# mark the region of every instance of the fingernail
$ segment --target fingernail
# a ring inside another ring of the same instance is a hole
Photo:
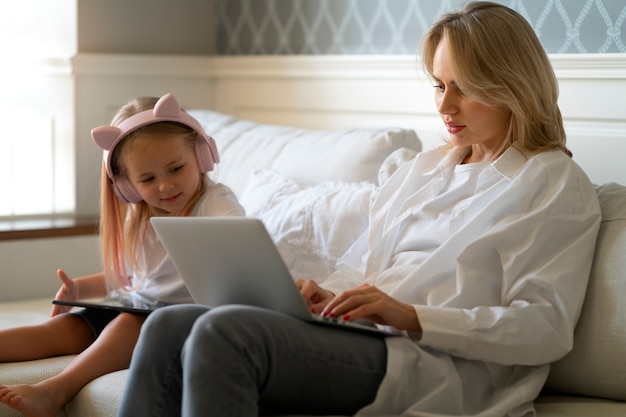
[[[316,314],[316,309],[314,307],[310,307],[312,308],[310,309],[313,314]]]
[[[346,314],[347,315],[342,316],[342,320],[347,321],[349,321],[350,317],[350,316]]]

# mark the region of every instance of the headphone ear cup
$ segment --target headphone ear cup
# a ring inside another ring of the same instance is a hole
[[[128,180],[124,179],[120,179],[113,182],[112,186],[116,194],[120,200],[126,203],[137,203],[143,200],[141,196]]]
[[[214,139],[210,137],[206,136],[204,140],[200,139],[196,141],[195,149],[198,166],[201,173],[205,173],[213,170],[215,163],[219,163],[219,157],[215,143]]]

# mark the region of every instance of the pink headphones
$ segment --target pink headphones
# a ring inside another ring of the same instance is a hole
[[[128,180],[124,178],[115,179],[112,171],[111,162],[112,153],[116,146],[129,134],[144,126],[155,123],[168,121],[180,123],[189,127],[199,134],[200,140],[196,141],[195,151],[198,165],[202,174],[213,170],[214,164],[219,162],[219,156],[214,139],[206,134],[198,121],[181,109],[177,100],[173,95],[168,93],[160,98],[152,109],[135,114],[122,122],[117,126],[101,126],[90,130],[93,140],[103,151],[103,159],[108,177],[111,179],[116,194],[123,202],[136,203],[142,200],[141,196]]]

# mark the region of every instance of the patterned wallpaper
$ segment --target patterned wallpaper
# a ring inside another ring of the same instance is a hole
[[[217,28],[217,53],[222,55],[289,54],[414,54],[420,36],[440,14],[465,4],[464,0],[216,0]],[[626,0],[499,0],[504,4],[520,12],[531,23],[548,53],[626,53]]]

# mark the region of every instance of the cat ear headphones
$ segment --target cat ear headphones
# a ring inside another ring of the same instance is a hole
[[[213,170],[214,164],[219,163],[219,156],[214,139],[206,134],[198,121],[181,109],[177,100],[173,95],[168,93],[160,98],[156,103],[153,109],[147,110],[136,114],[123,121],[116,126],[100,126],[91,130],[92,139],[103,151],[103,159],[108,177],[112,181],[114,190],[119,199],[128,203],[136,203],[142,200],[138,192],[127,178],[115,178],[111,164],[112,155],[115,148],[126,136],[144,126],[160,122],[176,122],[187,126],[195,131],[199,136],[195,146],[195,152],[200,172],[205,173]]]

